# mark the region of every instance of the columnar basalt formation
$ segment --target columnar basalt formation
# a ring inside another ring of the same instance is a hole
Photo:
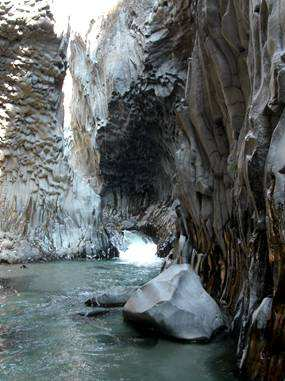
[[[237,341],[238,366],[255,380],[282,380],[284,375],[285,315],[284,287],[285,283],[284,204],[284,76],[285,9],[282,1],[254,0],[243,2],[236,0],[215,1],[207,0],[121,1],[107,18],[91,24],[86,40],[77,37],[72,43],[71,70],[80,97],[76,96],[86,113],[79,123],[83,132],[88,154],[92,156],[92,172],[98,179],[98,185],[105,201],[105,214],[125,219],[157,204],[171,205],[175,198],[178,215],[176,252],[171,254],[181,262],[190,260],[200,274],[207,289],[220,305],[228,312]]]
[[[218,5],[208,1],[198,1],[194,6],[195,41],[191,57],[186,100],[178,112],[179,122],[187,141],[178,156],[179,184],[179,195],[186,218],[185,229],[196,253],[204,253],[199,270],[207,287],[221,304],[227,309],[234,318],[232,328],[238,335],[238,353],[239,366],[244,369],[255,379],[281,379],[284,375],[284,298],[280,297],[280,290],[284,288],[284,245],[282,216],[284,212],[284,188],[282,170],[284,165],[280,155],[282,120],[284,105],[283,95],[284,52],[283,47],[285,35],[281,28],[285,20],[285,9],[280,2],[252,1],[245,5],[235,1]],[[185,167],[185,163],[191,163],[191,171]]]
[[[1,248],[0,261],[14,262],[31,259],[95,255],[107,248],[107,238],[99,222],[99,197],[81,172],[70,166],[63,138],[63,104],[62,89],[66,68],[66,52],[68,41],[68,34],[58,38],[54,31],[54,22],[48,2],[43,0],[35,1],[0,1],[0,40],[1,58],[0,81],[0,127],[1,131],[0,150],[1,169],[0,178],[0,200],[1,204],[0,225]]]
[[[154,1],[144,1],[139,4],[135,1],[122,2],[110,13],[109,17],[91,21],[89,30],[85,39],[77,35],[71,42],[70,70],[73,80],[74,92],[72,104],[72,129],[80,133],[76,134],[75,145],[86,153],[84,165],[97,180],[98,191],[105,201],[103,210],[106,223],[127,220],[131,215],[135,217],[133,226],[161,239],[161,244],[175,229],[174,210],[172,206],[175,177],[175,143],[180,132],[176,129],[175,102],[183,96],[187,61],[191,48],[185,41],[189,34],[190,26],[184,21],[188,18],[180,8],[177,17],[182,26],[178,37],[172,13],[167,16],[166,25],[172,24],[171,30],[161,31],[159,14],[153,14]]]
[[[136,227],[162,239],[161,250],[178,262],[191,262],[200,275],[207,290],[227,313],[231,322],[231,328],[236,337],[238,366],[254,380],[283,380],[285,369],[284,351],[285,345],[285,220],[284,216],[285,188],[284,126],[285,82],[285,6],[282,0],[175,0],[121,0],[108,16],[91,21],[87,36],[73,35],[70,45],[70,71],[73,83],[70,126],[63,125],[63,107],[62,88],[66,70],[67,35],[58,38],[54,31],[54,21],[47,0],[0,1],[0,49],[1,53],[0,84],[0,204],[0,260],[9,262],[43,258],[105,255],[110,256],[108,238],[101,222],[102,215],[110,229]],[[175,226],[174,209],[178,213]]]

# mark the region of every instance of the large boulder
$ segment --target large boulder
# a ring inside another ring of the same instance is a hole
[[[225,326],[223,315],[218,305],[204,289],[201,283],[199,276],[186,264],[180,265],[173,265],[158,276],[136,291],[124,306],[123,313],[125,319],[141,326],[147,326],[155,329],[165,335],[178,339],[195,341],[208,340],[212,337],[213,333]]]

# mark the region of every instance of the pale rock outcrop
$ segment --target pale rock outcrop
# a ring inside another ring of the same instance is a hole
[[[69,34],[58,37],[54,31],[54,20],[47,0],[0,1],[0,50],[1,54],[0,89],[0,204],[0,261],[11,262],[48,258],[83,256],[108,255],[108,240],[105,232],[100,223],[100,198],[90,184],[84,174],[71,167],[64,148],[62,88],[66,69],[66,52]]]
[[[184,8],[172,9],[165,21],[165,25],[173,24],[170,31],[166,27],[161,31],[160,7],[153,13],[156,0],[118,2],[118,6],[107,16],[91,22],[88,34],[84,37],[77,35],[71,41],[70,71],[73,79],[73,99],[71,103],[71,127],[74,132],[76,150],[85,153],[82,157],[82,165],[88,172],[97,176],[97,190],[102,195],[104,205],[103,212],[105,225],[120,227],[120,222],[134,216],[136,220],[138,228],[157,237],[162,251],[166,256],[173,246],[171,242],[165,242],[175,230],[174,210],[172,206],[172,193],[175,176],[174,158],[175,154],[174,142],[177,134],[175,118],[174,102],[184,94],[183,84],[186,80],[185,64],[192,48],[185,43],[191,27],[185,21],[189,12],[186,3]],[[182,26],[178,39],[175,25],[172,21],[175,16]]]

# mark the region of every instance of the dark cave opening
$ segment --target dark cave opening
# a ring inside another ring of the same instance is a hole
[[[100,154],[100,174],[103,185],[101,193],[106,203],[115,209],[126,209],[130,215],[140,213],[150,205],[169,198],[172,191],[172,180],[174,168],[175,116],[168,104],[155,96],[154,91],[127,94],[125,97],[115,96],[109,106],[109,110],[111,117],[107,125],[98,130],[97,141]]]

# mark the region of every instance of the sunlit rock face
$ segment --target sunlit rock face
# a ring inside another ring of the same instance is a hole
[[[91,20],[87,36],[77,35],[70,42],[70,70],[73,81],[73,96],[71,104],[71,124],[76,152],[81,152],[80,164],[92,177],[97,179],[97,189],[104,201],[104,214],[107,222],[121,222],[135,216],[134,228],[140,220],[139,228],[149,234],[164,239],[174,230],[175,214],[171,208],[174,177],[175,142],[179,133],[176,128],[174,107],[176,99],[183,95],[183,85],[186,79],[185,69],[190,49],[185,45],[182,51],[183,56],[176,57],[175,51],[181,49],[181,40],[177,39],[174,24],[170,33],[160,30],[160,18],[153,12],[155,0],[139,2],[118,2],[117,6],[112,8],[107,16]],[[188,28],[186,24],[181,28],[181,39],[185,38]],[[147,219],[142,219],[142,215],[147,209]],[[158,207],[148,210],[153,204]],[[168,45],[160,42],[169,40]],[[171,14],[166,22],[170,22]]]
[[[107,248],[107,239],[99,221],[100,198],[82,174],[70,165],[63,138],[63,114],[62,89],[66,68],[66,53],[68,36],[58,37],[54,32],[54,21],[47,1],[24,1],[5,1],[0,3],[0,39],[1,61],[0,96],[0,129],[1,133],[0,154],[1,165],[0,176],[0,195],[1,199],[0,228],[0,261],[14,262],[31,259],[96,255]]]
[[[284,50],[284,35],[285,9],[281,1],[250,1],[228,0],[217,2],[210,0],[146,1],[121,1],[107,18],[91,23],[87,38],[77,37],[71,42],[71,72],[75,82],[72,127],[78,133],[75,141],[79,151],[85,152],[85,166],[97,179],[96,187],[103,196],[108,217],[121,215],[121,220],[151,207],[170,205],[175,198],[179,198],[177,231],[180,236],[175,254],[179,261],[191,261],[202,277],[205,287],[232,318],[232,327],[237,339],[238,366],[256,380],[281,380],[284,373],[284,286],[285,282],[284,207]],[[148,215],[150,221],[155,213]]]

